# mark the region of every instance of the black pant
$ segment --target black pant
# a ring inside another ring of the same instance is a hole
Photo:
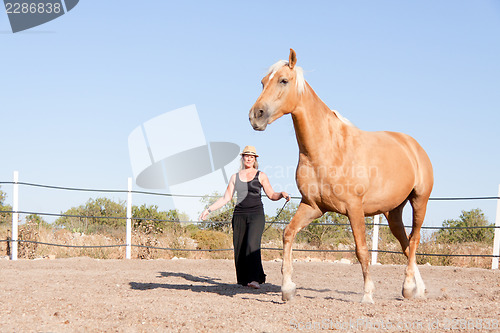
[[[261,239],[265,223],[265,217],[263,213],[253,214],[234,214],[232,220],[233,236],[234,254],[237,279],[238,284],[245,285],[253,281],[260,283],[264,283],[266,278],[263,268],[261,258]]]

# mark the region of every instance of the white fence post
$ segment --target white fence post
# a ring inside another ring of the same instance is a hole
[[[13,179],[13,203],[12,226],[11,245],[10,250],[11,248],[11,260],[18,260],[18,222],[19,216],[18,209],[19,211],[18,195],[18,191],[19,187],[18,183],[19,177],[19,172],[14,170]]]
[[[128,187],[127,204],[127,208],[126,233],[126,259],[131,259],[131,228],[132,206],[132,178],[128,177]]]
[[[493,255],[497,257],[492,257],[492,269],[497,269],[499,268],[499,264],[500,246],[500,199],[498,199],[497,200],[497,205],[496,214],[495,225],[494,238]],[[500,184],[499,186],[498,197],[500,198]]]
[[[380,219],[380,215],[375,215],[374,218],[374,223],[372,239],[372,247],[371,260],[372,258],[371,264],[373,265],[377,264],[378,250],[379,229]]]

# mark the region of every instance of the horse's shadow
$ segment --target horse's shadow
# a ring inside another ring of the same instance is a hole
[[[195,276],[187,273],[171,272],[159,272],[159,276],[156,278],[179,278],[184,279],[187,283],[153,283],[131,282],[129,284],[132,290],[140,290],[161,289],[159,288],[174,290],[187,290],[200,293],[214,293],[219,295],[232,297],[238,294],[251,294],[274,293],[280,293],[280,286],[268,283],[261,285],[261,289],[258,290],[236,284],[232,284],[221,282],[222,279],[205,276]]]
[[[325,297],[325,300],[333,300],[342,302],[351,303],[354,301],[352,297],[362,297],[362,293],[350,291],[340,290],[334,290],[334,295]]]

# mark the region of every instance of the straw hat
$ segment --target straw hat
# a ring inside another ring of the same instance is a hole
[[[239,155],[251,155],[257,157],[260,155],[257,155],[256,150],[254,146],[246,146],[243,150],[241,154]]]

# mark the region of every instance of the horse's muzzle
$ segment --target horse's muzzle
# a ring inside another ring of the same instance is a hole
[[[262,131],[266,129],[268,122],[268,115],[266,111],[262,108],[252,108],[249,113],[249,120],[254,130]]]

